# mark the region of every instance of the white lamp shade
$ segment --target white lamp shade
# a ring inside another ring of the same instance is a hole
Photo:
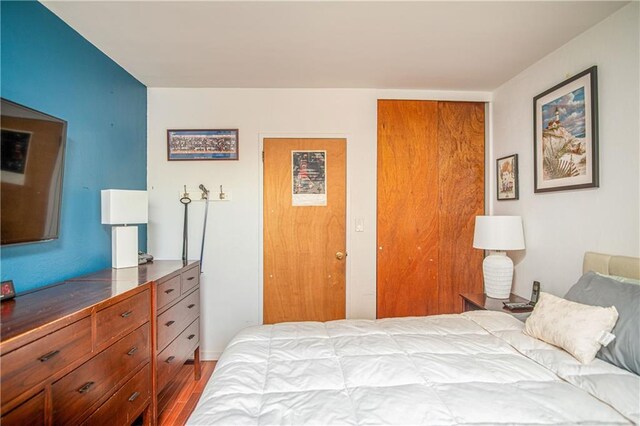
[[[148,196],[147,191],[139,190],[118,190],[110,189],[101,191],[101,223],[110,225],[127,224],[136,224],[147,223],[148,219]]]
[[[525,248],[522,220],[520,216],[476,216],[473,246],[475,248],[490,250],[521,250]]]

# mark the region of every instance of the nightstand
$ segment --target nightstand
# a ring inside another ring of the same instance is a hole
[[[509,299],[496,299],[488,297],[483,293],[466,293],[464,294],[460,294],[462,305],[462,311],[464,312],[476,310],[486,310],[504,312],[512,315],[523,322],[531,313],[533,309],[526,311],[513,312],[504,308],[503,302],[507,301],[511,302],[528,303],[528,300],[511,293]]]

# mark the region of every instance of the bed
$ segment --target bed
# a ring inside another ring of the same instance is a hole
[[[460,314],[374,320],[352,320],[288,323],[251,327],[242,331],[228,344],[187,425],[241,425],[302,424],[339,425],[397,424],[410,425],[493,424],[583,424],[606,425],[638,424],[640,420],[640,376],[599,359],[584,365],[563,350],[522,333],[524,323],[505,313],[485,311],[475,311]],[[640,277],[637,260],[587,253],[583,267],[612,275],[612,266],[618,275]]]

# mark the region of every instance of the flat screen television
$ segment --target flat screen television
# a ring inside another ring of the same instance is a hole
[[[0,176],[1,180],[0,197],[0,232],[2,245],[19,244],[58,239],[60,230],[60,215],[67,122],[60,119],[4,99],[0,98],[1,155],[0,160]]]

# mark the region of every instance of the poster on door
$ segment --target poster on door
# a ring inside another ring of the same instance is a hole
[[[292,151],[292,206],[327,206],[326,166],[326,151]]]

